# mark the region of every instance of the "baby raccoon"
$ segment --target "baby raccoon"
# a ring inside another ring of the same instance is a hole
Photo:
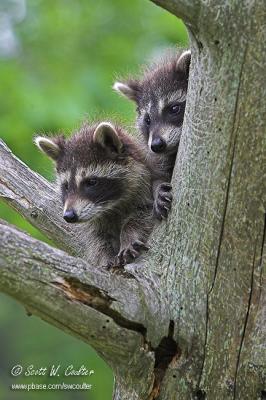
[[[158,180],[154,183],[154,194],[155,202],[154,209],[156,216],[160,219],[167,216],[168,211],[170,207],[171,195],[171,185],[167,182],[170,182],[180,139],[185,109],[189,70],[191,55],[190,51],[185,51],[182,53],[177,54],[157,65],[153,68],[146,71],[142,79],[130,79],[124,82],[116,82],[113,87],[117,91],[136,103],[137,107],[137,125],[148,147],[148,155],[151,163],[157,172],[158,176]]]
[[[153,200],[151,186],[151,173],[142,154],[140,146],[119,127],[106,122],[95,125],[85,125],[71,137],[67,139],[62,136],[52,137],[37,137],[35,141],[38,147],[56,163],[57,181],[60,187],[64,209],[63,217],[67,223],[82,223],[80,232],[86,242],[85,256],[93,265],[123,265],[135,259],[143,250],[147,250],[146,243],[153,226],[152,209]]]

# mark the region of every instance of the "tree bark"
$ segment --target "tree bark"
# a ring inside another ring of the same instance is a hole
[[[125,272],[117,274],[101,268],[92,268],[82,254],[83,243],[76,228],[69,228],[61,219],[60,203],[53,186],[15,159],[4,145],[0,144],[0,196],[33,224],[57,243],[66,253],[35,240],[7,225],[0,225],[0,289],[24,304],[30,311],[51,323],[91,344],[112,367],[116,377],[114,399],[140,400],[203,399],[264,399],[266,395],[266,328],[265,271],[266,117],[265,69],[266,63],[266,31],[265,27],[266,5],[264,0],[222,3],[217,0],[155,0],[154,2],[183,18],[189,30],[192,54],[187,105],[182,136],[173,178],[174,194],[173,210],[168,220],[157,228],[151,239],[151,250],[141,263],[127,266]]]
[[[175,391],[181,399],[191,398],[194,392],[209,399],[258,399],[265,388],[266,339],[265,330],[265,288],[262,283],[265,276],[265,223],[266,99],[264,78],[266,72],[265,31],[266,2],[262,1],[221,3],[217,1],[202,1],[194,24],[188,20],[192,51],[192,63],[190,73],[188,100],[182,138],[173,180],[177,195],[172,214],[167,223],[169,227],[166,236],[163,225],[157,240],[163,250],[161,259],[156,252],[150,262],[165,276],[163,288],[167,290],[170,301],[171,318],[177,322],[175,334],[176,339],[183,342],[182,348],[187,350],[186,367],[176,369]],[[160,4],[178,15],[180,2],[159,0]],[[165,394],[172,374],[165,381]]]

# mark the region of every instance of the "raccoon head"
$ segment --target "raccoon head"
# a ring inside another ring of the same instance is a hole
[[[68,139],[64,139],[62,136],[53,138],[43,137],[38,137],[34,140],[38,147],[56,163],[57,179],[60,189],[64,208],[63,217],[67,222],[84,222],[95,218],[118,207],[133,192],[137,182],[135,177],[141,175],[141,165],[134,157],[134,143],[130,142],[128,136],[108,122],[103,122],[96,126],[84,125],[81,130]]]
[[[191,56],[190,51],[186,51],[179,55],[169,61],[165,61],[154,69],[147,72],[142,80],[129,80],[126,82],[116,82],[113,87],[117,91],[136,103],[138,112],[137,123],[139,129],[142,133],[147,143],[150,150],[156,153],[175,153],[177,150],[181,134],[186,102],[189,68]]]

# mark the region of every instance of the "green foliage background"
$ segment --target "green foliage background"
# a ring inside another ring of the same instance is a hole
[[[35,133],[54,132],[63,131],[67,133],[74,129],[86,118],[118,118],[128,125],[133,125],[135,111],[134,106],[118,96],[110,89],[115,77],[138,73],[141,65],[171,46],[187,46],[187,34],[182,22],[146,0],[28,0],[25,19],[13,26],[20,48],[15,56],[8,58],[0,58],[0,136],[16,154],[32,168],[52,180],[52,167],[49,161],[39,153],[32,143],[32,138]],[[34,317],[27,317],[23,308],[12,300],[0,294],[0,400],[32,400],[38,397],[51,400],[69,399],[82,400],[86,399],[97,400],[111,399],[113,379],[110,369],[88,346]],[[53,383],[56,379],[44,377],[18,378],[11,377],[10,370],[15,363],[24,366],[33,364],[36,368],[55,364],[80,366],[83,364],[96,372],[91,378],[74,378],[56,380],[74,383],[83,382],[92,383],[92,391],[78,392],[47,391],[43,392],[16,392],[9,389],[10,384],[19,382],[28,383],[32,382]],[[42,235],[29,225],[5,205],[0,202],[0,218],[5,219],[27,231],[38,238],[45,240]],[[3,6],[8,10],[8,0],[0,0],[0,13]]]

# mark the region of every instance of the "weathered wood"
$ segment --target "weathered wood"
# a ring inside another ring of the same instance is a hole
[[[76,258],[43,244],[8,226],[0,226],[0,289],[16,298],[41,317],[93,345],[114,370],[116,377],[114,400],[169,400],[198,399],[223,400],[263,398],[266,390],[266,328],[265,266],[266,132],[266,96],[264,83],[266,72],[265,30],[266,4],[264,0],[233,2],[174,0],[153,0],[158,4],[184,19],[189,29],[192,53],[188,98],[183,132],[173,179],[174,195],[173,209],[169,219],[156,229],[151,239],[151,250],[140,263],[126,266],[127,273],[117,275],[100,267],[94,269],[87,260]],[[58,197],[52,185],[30,170],[12,155],[4,145],[0,143],[0,196],[71,255],[82,255],[84,244],[76,228],[69,228],[62,220]]]
[[[179,400],[194,397],[212,399],[258,399],[266,384],[265,291],[262,286],[265,275],[265,254],[262,249],[265,238],[266,158],[266,98],[264,78],[266,73],[265,30],[266,2],[262,1],[246,2],[226,2],[211,1],[202,3],[196,26],[190,32],[192,55],[188,100],[182,138],[173,180],[176,194],[173,211],[167,225],[154,239],[154,255],[149,263],[165,277],[161,287],[168,292],[172,320],[177,321],[176,338],[187,354],[166,377],[160,399],[170,399],[173,393],[178,393]],[[172,10],[179,10],[179,1],[172,1]],[[168,9],[170,2],[162,0],[160,4]],[[176,378],[173,384],[173,374]]]
[[[93,346],[118,374],[123,381],[128,378],[128,365],[130,365],[130,375],[131,385],[140,397],[141,392],[146,393],[153,382],[154,351],[147,337],[145,315],[141,289],[138,283],[133,277],[114,274],[103,268],[94,268],[85,263],[82,259],[74,258],[65,253],[39,241],[7,225],[0,224],[0,290],[16,299],[25,305],[27,311],[40,317],[50,323]],[[135,368],[135,376],[131,373]],[[152,342],[156,343],[155,335]]]

